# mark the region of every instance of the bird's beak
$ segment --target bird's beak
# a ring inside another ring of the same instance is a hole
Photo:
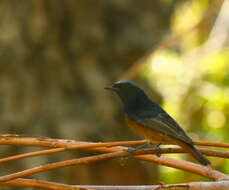
[[[116,90],[117,89],[112,86],[108,86],[103,89],[109,90],[116,91]]]

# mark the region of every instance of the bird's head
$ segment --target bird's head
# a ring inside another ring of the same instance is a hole
[[[136,97],[137,94],[143,90],[137,86],[134,82],[126,80],[121,80],[117,82],[110,86],[105,87],[105,89],[110,90],[111,90],[117,93],[123,102],[124,103],[126,103],[135,97]]]

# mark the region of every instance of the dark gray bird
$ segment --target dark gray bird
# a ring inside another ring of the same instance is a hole
[[[130,81],[126,80],[122,80],[117,82],[111,86],[105,87],[105,89],[114,91],[118,94],[121,99],[123,103],[124,111],[124,115],[127,125],[137,132],[139,134],[144,137],[150,141],[158,141],[161,143],[165,143],[178,145],[182,147],[185,151],[189,153],[197,160],[204,165],[209,165],[210,161],[203,156],[194,146],[194,144],[190,137],[188,137],[184,131],[172,117],[164,110],[158,105],[150,100],[141,88],[140,88],[134,83]]]

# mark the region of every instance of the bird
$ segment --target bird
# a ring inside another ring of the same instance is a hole
[[[201,154],[195,147],[194,143],[191,138],[187,136],[185,132],[175,120],[162,108],[159,105],[152,101],[150,99],[142,89],[135,83],[131,81],[127,80],[120,80],[112,85],[105,87],[106,90],[110,90],[115,92],[120,98],[123,104],[124,117],[127,124],[132,129],[137,133],[142,136],[150,142],[154,141],[158,141],[160,147],[160,143],[177,145],[183,148],[187,152],[191,154],[195,159],[203,165],[211,165],[210,161]]]

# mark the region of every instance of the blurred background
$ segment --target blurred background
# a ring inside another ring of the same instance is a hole
[[[122,115],[121,103],[115,94],[105,91],[104,87],[122,79],[133,80],[141,86],[153,100],[165,108],[195,141],[229,142],[228,118],[229,112],[229,1],[217,0],[150,0],[71,0],[67,1],[57,0],[20,1],[14,0],[1,0],[0,5],[0,118],[1,133],[23,134],[36,137],[45,136],[53,138],[73,139],[83,141],[117,141],[142,139],[125,125]],[[135,160],[116,159],[97,163],[70,167],[35,175],[36,178],[70,184],[128,185],[155,184],[158,180],[169,183],[206,180],[196,175],[162,166]],[[70,151],[53,155],[37,157],[0,165],[0,175],[6,174],[37,166],[42,164],[74,158],[85,155],[92,155],[88,152]],[[11,155],[38,150],[38,148],[1,146],[0,151],[2,158]],[[225,159],[210,158],[214,168],[229,174],[229,162]],[[191,157],[185,154],[168,155],[170,156],[193,161]]]

